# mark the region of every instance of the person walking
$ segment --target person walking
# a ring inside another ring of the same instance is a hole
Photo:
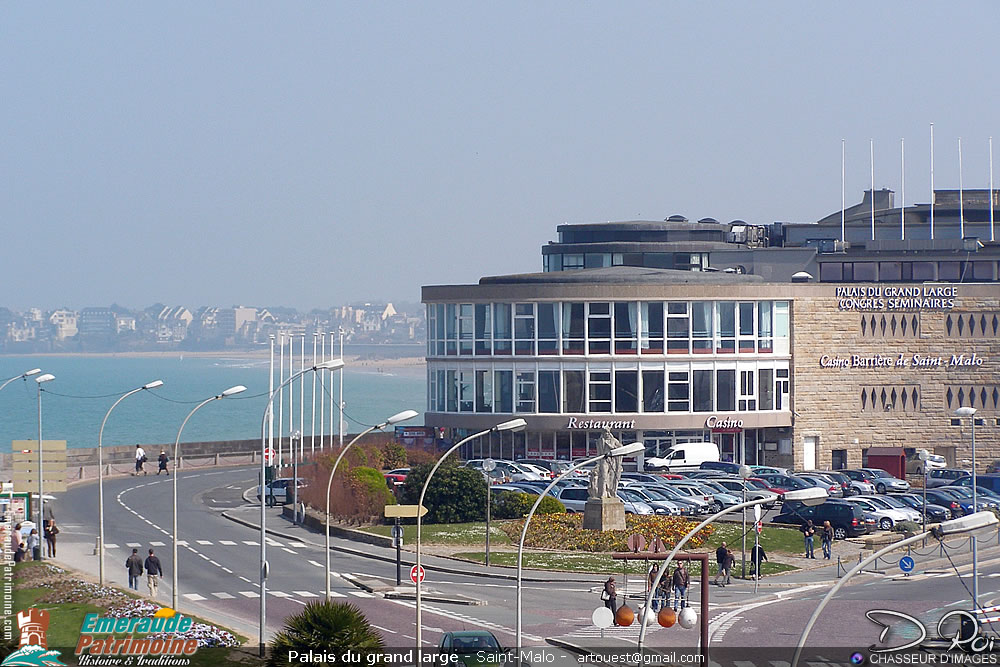
[[[717,573],[713,580],[713,584],[724,586],[726,583],[719,583],[719,578],[725,576],[726,567],[728,563],[729,551],[726,542],[722,542],[716,551],[717,569]]]
[[[23,538],[21,531],[22,523],[17,523],[12,530],[10,538],[10,545],[12,553],[16,552],[21,545]]]
[[[652,610],[655,612],[659,610],[658,590],[654,590],[654,585],[657,573],[657,569],[654,565],[650,565],[648,572],[648,593]]]
[[[44,538],[46,542],[47,550],[47,556],[51,558],[56,556],[56,537],[60,531],[54,519],[50,519],[46,521],[44,532]]]
[[[803,534],[804,538],[805,557],[815,559],[814,552],[814,540],[815,528],[811,519],[808,519],[805,524],[802,525],[800,529]]]
[[[687,592],[690,581],[690,575],[686,568],[686,564],[682,561],[675,567],[672,578],[672,584],[674,596],[673,605],[673,609],[675,612],[682,608],[687,608]]]
[[[617,611],[617,607],[616,600],[617,596],[615,578],[612,576],[605,582],[601,597],[604,602],[606,607],[611,610],[612,614],[615,615]],[[617,619],[615,619],[613,624],[617,625]]]
[[[143,465],[147,459],[146,455],[142,447],[138,444],[136,444],[135,457],[135,471],[134,475],[137,475],[141,473],[146,474],[146,471],[143,470]]]
[[[157,596],[159,581],[163,574],[161,563],[157,556],[155,556],[153,549],[149,549],[149,554],[143,564],[147,574],[147,584],[149,589],[150,597],[155,600]]]
[[[761,562],[768,560],[767,556],[763,549],[759,544],[755,544],[751,550],[750,557],[751,562],[750,567],[750,573],[752,578],[759,579],[761,574]]]
[[[27,539],[27,547],[26,556],[33,560],[41,560],[41,556],[40,539],[36,528],[32,528]]]
[[[823,554],[825,559],[831,559],[832,551],[832,543],[834,539],[834,531],[829,521],[825,520],[822,527],[821,536]]]
[[[129,588],[135,590],[139,590],[139,580],[143,573],[143,563],[142,559],[138,554],[138,550],[133,547],[131,556],[125,562],[125,566],[127,570],[129,579]]]
[[[164,471],[169,477],[169,471],[167,467],[167,463],[169,462],[169,458],[162,449],[158,458],[158,466],[157,475]]]
[[[665,572],[665,576],[661,578],[660,582],[657,588],[656,594],[658,602],[658,609],[663,609],[670,605],[669,604],[670,594],[672,590],[672,578]]]
[[[735,556],[731,550],[727,549],[727,555],[725,569],[725,584],[731,584],[731,575],[735,562]]]

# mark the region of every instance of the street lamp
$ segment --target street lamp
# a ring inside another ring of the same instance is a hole
[[[405,410],[390,417],[385,421],[368,428],[357,435],[342,449],[336,459],[329,475],[326,493],[326,518],[325,522],[326,540],[326,599],[330,601],[331,595],[330,553],[331,549],[330,540],[330,495],[333,477],[341,461],[348,450],[365,435],[375,430],[380,430],[387,426],[411,419],[419,414],[413,410]]]
[[[179,445],[182,432],[188,420],[202,407],[211,402],[244,392],[247,387],[238,385],[227,389],[220,394],[204,400],[194,407],[185,418],[179,428],[173,451],[174,465],[174,471],[172,487],[173,502],[172,521],[172,555],[173,559],[172,578],[172,608],[176,610],[178,606],[178,572],[179,568],[177,536],[178,532],[177,519],[177,479],[179,475]]]
[[[542,500],[562,479],[580,469],[586,467],[603,459],[622,458],[643,451],[646,446],[641,442],[635,442],[630,444],[614,448],[603,454],[588,459],[574,465],[553,479],[537,498],[525,519],[519,543],[517,562],[516,591],[516,648],[518,652],[518,662],[520,662],[520,654],[522,639],[522,568],[523,548],[529,523]]]
[[[127,397],[139,392],[156,388],[163,385],[162,380],[157,380],[125,393],[113,403],[103,418],[99,431],[98,450],[99,494],[99,532],[98,545],[99,567],[99,584],[104,587],[105,581],[104,556],[105,552],[104,539],[104,507],[103,484],[103,466],[102,447],[103,431],[107,420],[114,408]]]
[[[268,564],[266,558],[266,523],[265,502],[267,495],[265,487],[265,453],[267,444],[266,437],[266,428],[269,416],[273,408],[273,400],[276,394],[293,381],[306,373],[321,370],[337,371],[344,367],[343,359],[331,359],[301,370],[287,378],[276,388],[271,391],[261,422],[261,459],[259,475],[260,479],[260,559],[259,582],[260,591],[259,628],[259,657],[265,657],[266,607],[266,580],[268,573]]]
[[[54,380],[55,376],[51,374],[45,374],[36,378],[37,389],[38,427],[38,518],[36,529],[42,530],[44,525],[43,518],[43,479],[42,424],[42,407],[41,396],[42,392],[41,385],[46,382]],[[39,546],[39,556],[41,561],[44,551]]]
[[[480,437],[494,432],[513,431],[521,431],[527,426],[526,421],[520,417],[512,420],[506,421],[462,439],[445,452],[434,465],[424,482],[418,502],[417,518],[416,559],[415,595],[416,609],[416,645],[418,650],[422,649],[421,580],[420,572],[422,571],[421,560],[421,514],[420,509],[423,505],[424,498],[430,482],[433,476],[445,459],[452,453],[468,442]]]
[[[652,614],[651,603],[653,595],[673,558],[687,542],[703,528],[725,514],[753,506],[773,502],[773,497],[763,497],[732,506],[708,517],[685,535],[677,544],[662,563],[655,579],[651,584],[643,612],[639,617],[643,619]],[[827,491],[819,486],[787,491],[783,497],[783,501],[797,501],[809,506],[819,505],[826,501],[828,497]],[[642,651],[647,625],[644,621],[641,625],[637,645],[638,650]],[[707,646],[702,646],[703,650],[707,656]],[[706,637],[703,641],[708,642]]]
[[[747,521],[746,508],[742,509],[742,537],[741,560],[741,577],[746,579],[746,540],[747,530],[746,525]],[[753,471],[748,465],[741,465],[739,468],[739,476],[742,481],[741,485],[742,489],[742,502],[746,504],[746,495],[747,491],[746,486],[747,482],[746,480],[753,476]]]
[[[993,525],[998,522],[997,518],[991,511],[984,511],[930,526],[928,530],[914,536],[892,544],[873,554],[846,573],[826,595],[816,608],[805,627],[799,640],[790,667],[796,667],[806,640],[817,619],[828,602],[847,581],[855,574],[861,571],[871,563],[888,553],[922,540],[929,536],[933,536],[940,540],[945,536],[973,531]]]
[[[970,418],[971,426],[972,488],[973,499],[972,508],[973,513],[978,511],[977,490],[976,448],[975,433],[976,420],[975,416],[977,412],[976,408],[968,406],[958,407],[954,414],[961,419],[965,417]],[[978,595],[979,590],[978,581],[978,548],[976,536],[972,534],[971,538],[972,558],[972,599],[974,610],[979,608]]]
[[[35,375],[41,372],[40,368],[35,368],[13,377],[12,377],[0,384],[0,391],[15,380],[22,379]],[[13,500],[14,486],[11,482],[10,488],[11,500],[10,507],[13,507]]]

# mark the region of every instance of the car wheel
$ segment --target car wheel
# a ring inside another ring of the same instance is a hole
[[[847,530],[843,526],[839,526],[834,528],[834,535],[835,539],[840,540],[844,540],[847,536]]]
[[[880,483],[876,486],[876,491],[880,494],[885,494],[886,492],[886,488],[884,484]]]
[[[887,518],[882,518],[879,522],[879,529],[888,531],[892,529],[893,523],[891,519]]]

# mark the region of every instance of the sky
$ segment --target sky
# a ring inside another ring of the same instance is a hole
[[[816,220],[841,209],[841,140],[846,146],[846,202],[855,204],[870,185],[869,140],[874,142],[875,185],[901,191],[900,140],[905,139],[906,203],[929,201],[929,126],[934,123],[936,188],[959,187],[958,140],[962,138],[964,187],[989,185],[988,144],[1000,106],[996,4],[985,2],[600,2],[499,2],[346,2],[6,3],[0,23],[0,217],[2,224],[0,306],[56,308],[118,304],[138,308],[157,302],[199,305],[284,305],[307,309],[361,300],[418,301],[421,285],[477,282],[481,276],[541,271],[540,246],[555,239],[558,224],[616,220],[661,220],[673,214],[760,223]]]

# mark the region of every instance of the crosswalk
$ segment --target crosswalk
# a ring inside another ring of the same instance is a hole
[[[293,599],[313,600],[326,597],[325,591],[316,592],[299,590],[289,592],[276,590],[267,592],[271,596],[284,599]],[[220,591],[207,594],[219,600],[226,600],[237,599],[237,595],[246,598],[259,598],[260,594],[256,591],[238,591],[234,594],[228,592]],[[354,597],[364,599],[372,599],[377,596],[366,591],[350,590],[345,592],[331,591],[330,598],[341,598]],[[191,601],[203,601],[209,599],[200,593],[185,593],[180,596]]]
[[[243,545],[250,546],[260,546],[260,542],[253,540],[243,540],[239,542],[228,540],[219,540],[215,541],[202,539],[197,539],[193,543],[200,546],[208,546],[217,545],[231,547]],[[122,549],[143,548],[148,546],[155,547],[166,547],[169,543],[161,541],[151,541],[146,544],[135,542],[127,542],[122,545],[115,543],[105,542],[105,549]],[[267,537],[266,542],[267,546],[278,547],[292,553],[291,549],[297,549],[310,548],[307,544],[297,541],[290,541],[286,543]],[[189,546],[190,542],[183,540],[177,540],[178,546]]]

